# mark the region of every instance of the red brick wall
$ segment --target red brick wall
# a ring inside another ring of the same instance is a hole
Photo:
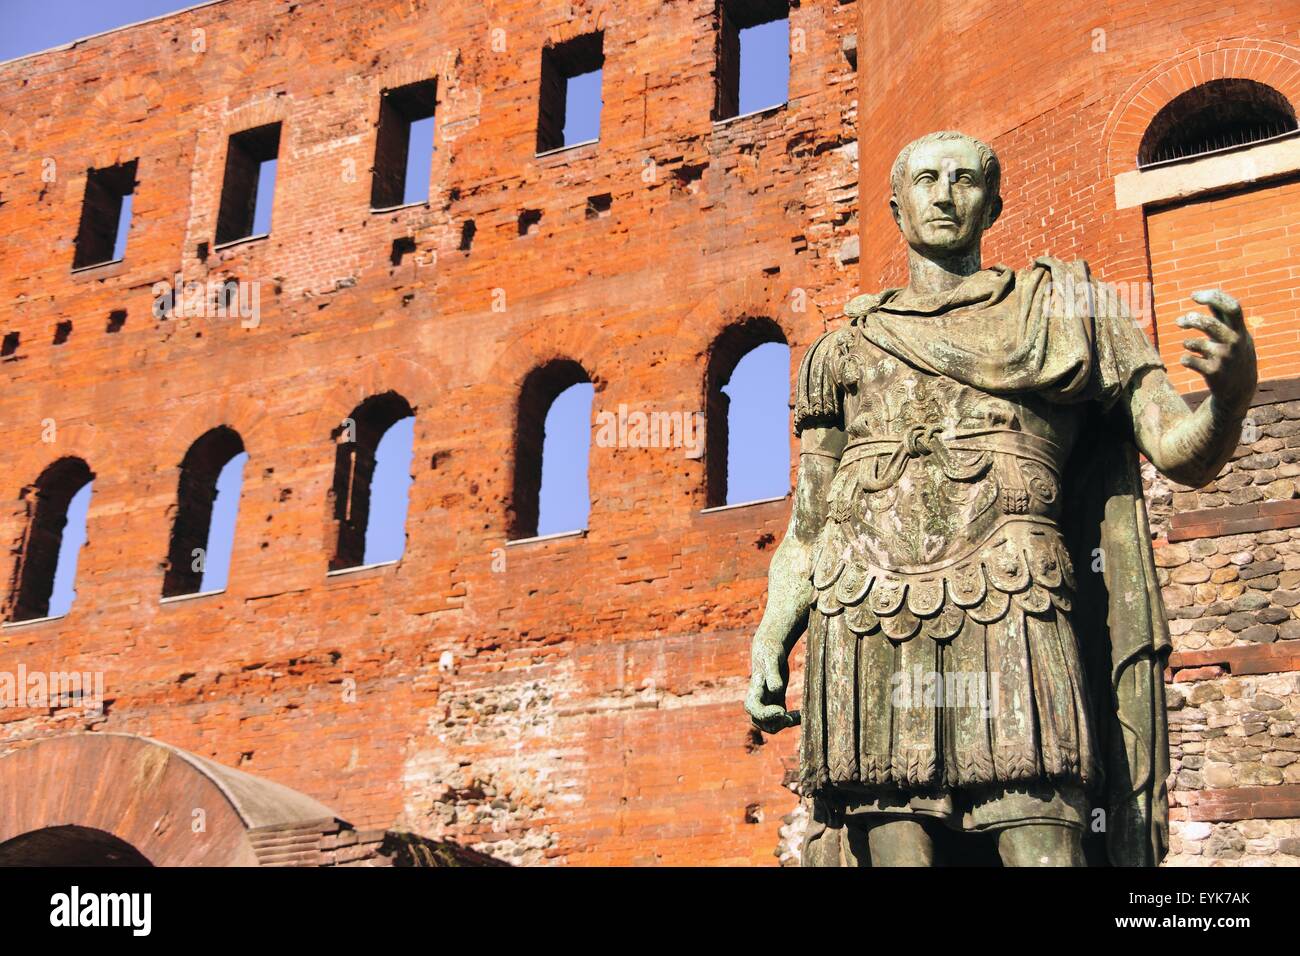
[[[60,455],[82,455],[98,475],[71,615],[0,633],[0,668],[105,670],[110,706],[102,719],[48,710],[0,710],[3,749],[79,727],[139,732],[287,784],[326,803],[359,828],[407,828],[526,863],[773,863],[781,820],[797,803],[781,781],[794,764],[794,734],[757,742],[740,710],[769,558],[788,517],[785,501],[704,515],[704,464],[675,449],[592,448],[589,534],[505,549],[514,409],[525,374],[556,356],[579,360],[596,383],[595,410],[699,411],[710,345],[729,323],[763,314],[781,324],[795,360],[857,288],[858,270],[838,257],[859,231],[867,289],[901,276],[902,246],[885,206],[888,166],[905,140],[935,127],[960,126],[991,140],[1004,156],[1007,214],[989,238],[988,258],[1018,265],[1035,253],[1090,257],[1106,279],[1146,278],[1141,212],[1115,213],[1107,156],[1112,124],[1149,72],[1180,52],[1228,37],[1261,37],[1285,51],[1297,44],[1296,3],[1066,3],[1024,14],[1019,4],[863,4],[805,0],[794,11],[790,105],[714,128],[712,0],[473,4],[419,0],[232,0],[0,67],[0,330],[22,334],[0,395],[0,437],[6,450],[0,541],[17,544],[25,522],[20,490]],[[407,552],[400,564],[327,579],[332,430],[365,397],[391,388],[417,413]],[[249,453],[229,587],[221,596],[158,604],[179,463],[192,440],[221,423],[238,430]],[[367,210],[380,90],[437,76],[439,142],[429,204],[377,216]],[[603,28],[606,60],[600,144],[544,158],[534,156],[541,43]],[[198,245],[211,242],[228,134],[274,120],[284,123],[271,237],[199,258]],[[69,275],[86,168],[140,159],[133,229],[123,264]],[[150,286],[181,271],[187,280],[232,276],[261,283],[259,327],[198,318],[152,319]],[[841,42],[858,32],[866,204],[858,209],[858,83]],[[611,193],[609,217],[585,219],[587,196]],[[543,211],[535,235],[517,235],[522,209]],[[394,238],[417,243],[399,268],[388,264]],[[471,252],[457,250],[466,219],[478,226]],[[1093,54],[1091,28],[1105,26],[1109,53]],[[129,310],[121,332],[105,333],[108,313]],[[75,325],[65,345],[50,344],[56,322]]]
[[[788,107],[713,127],[713,0],[477,4],[358,0],[300,3],[242,0],[204,8],[0,67],[0,330],[22,333],[0,397],[6,483],[0,490],[0,579],[8,581],[25,518],[19,491],[60,455],[82,455],[97,475],[74,607],[68,618],[0,633],[0,668],[105,670],[109,713],[95,722],[71,712],[0,710],[5,747],[85,725],[145,734],[307,792],[361,828],[406,828],[490,850],[511,861],[772,863],[780,820],[797,802],[782,783],[797,737],[754,746],[741,706],[769,557],[788,515],[784,501],[705,516],[704,462],[675,449],[600,448],[593,442],[589,534],[504,550],[515,408],[525,374],[557,355],[580,361],[596,383],[595,410],[701,411],[709,346],[728,324],[759,314],[778,322],[797,357],[855,290],[856,269],[836,257],[856,231],[855,75],[839,44],[856,26],[855,5],[810,0],[792,14],[807,45],[793,56]],[[365,396],[395,388],[417,409],[407,550],[401,564],[327,579],[332,431]],[[179,464],[191,441],[220,423],[238,430],[249,453],[228,590],[216,597],[159,605]],[[380,89],[437,76],[439,138],[429,205],[377,216],[368,210]],[[539,160],[533,155],[542,42],[602,27],[606,31],[601,142]],[[198,244],[212,240],[228,133],[276,120],[284,123],[271,237],[198,258]],[[140,182],[125,263],[73,276],[69,273],[86,169],[138,157]],[[152,319],[150,286],[180,271],[190,280],[231,276],[261,282],[261,325],[198,318]],[[397,269],[388,263],[393,238],[411,236],[417,248]],[[611,193],[610,215],[586,219],[587,196]],[[536,235],[518,236],[520,210],[543,211]],[[464,220],[478,226],[471,252],[458,251]],[[120,333],[104,332],[110,310],[130,312]],[[51,345],[56,321],[74,322],[66,344]],[[55,441],[41,442],[43,421],[55,422]]]
[[[1300,373],[1300,216],[1300,179],[1182,203],[1147,213],[1147,224],[1154,292],[1157,341],[1173,381],[1181,388],[1202,389],[1205,381],[1192,370],[1177,363],[1185,340],[1193,334],[1174,325],[1178,317],[1191,310],[1204,311],[1189,296],[1200,289],[1222,287],[1241,301],[1258,350],[1260,379],[1282,378]]]

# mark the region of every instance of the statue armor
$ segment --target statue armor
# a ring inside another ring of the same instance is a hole
[[[981,793],[993,804],[1014,792],[1032,794],[1032,813],[1081,825],[1088,804],[1081,795],[1098,776],[1098,757],[1080,648],[1071,624],[1076,580],[1061,522],[1065,498],[1063,476],[1091,402],[1109,404],[1136,369],[1160,364],[1131,321],[1088,323],[1060,295],[1072,279],[1087,280],[1086,265],[1041,260],[1019,274],[998,266],[973,276],[950,295],[931,301],[899,301],[892,290],[850,303],[851,324],[824,334],[809,350],[799,374],[796,431],[813,426],[842,428],[846,442],[827,496],[827,517],[813,550],[801,755],[803,789],[840,807],[929,813],[978,828]],[[989,826],[1026,805],[988,812]],[[934,693],[917,694],[918,675]]]

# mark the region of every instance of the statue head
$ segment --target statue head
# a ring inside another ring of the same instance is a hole
[[[894,218],[910,247],[928,258],[948,258],[977,251],[983,232],[997,220],[1002,208],[1000,193],[1000,163],[992,149],[978,139],[956,131],[942,131],[926,134],[905,146],[896,159],[891,172],[891,208]]]

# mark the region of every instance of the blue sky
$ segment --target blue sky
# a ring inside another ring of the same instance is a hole
[[[728,469],[728,504],[786,494],[789,483],[789,350],[769,343],[743,358],[725,389],[730,398]],[[592,427],[592,386],[579,384],[558,397],[546,419],[538,533],[543,534],[586,528],[589,509],[588,473]],[[172,0],[0,0],[0,61],[29,54],[110,29],[195,5]],[[378,449],[365,551],[365,563],[394,560],[403,554],[413,451],[414,419],[404,419],[386,433]],[[778,21],[741,31],[741,113],[747,113],[784,102],[788,95],[788,21]],[[226,587],[246,454],[232,460],[220,475],[206,555],[202,590],[219,590]],[[84,535],[92,488],[87,484],[70,503],[50,614],[66,613],[74,597],[75,571]],[[603,69],[571,79],[564,137],[567,144],[600,137]],[[412,124],[405,203],[427,199],[434,140],[434,120]],[[260,179],[254,235],[269,231],[277,163],[268,162]],[[129,231],[122,229],[115,257],[124,249]],[[129,222],[130,204],[124,210],[124,224]]]
[[[376,449],[376,465],[372,480],[372,489],[363,563],[370,564],[395,560],[401,557],[404,550],[412,466],[415,417],[409,417],[396,422],[382,437]]]
[[[48,613],[51,616],[59,616],[67,613],[75,598],[74,582],[81,549],[85,542],[87,529],[86,520],[93,489],[93,480],[74,493],[67,510],[67,520],[60,548]]]
[[[740,88],[739,111],[741,115],[785,103],[788,98],[789,70],[789,21],[783,19],[740,30]]]
[[[759,346],[741,359],[723,391],[729,398],[728,431],[728,470],[727,503],[732,504],[784,495],[789,490],[791,424],[789,407],[790,349],[784,344],[769,343]]]

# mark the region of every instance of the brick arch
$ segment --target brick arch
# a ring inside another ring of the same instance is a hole
[[[134,75],[126,75],[115,78],[102,87],[86,110],[86,122],[94,128],[120,126],[145,120],[151,110],[161,108],[165,102],[166,92],[160,83],[151,78]]]
[[[399,357],[377,357],[366,361],[335,383],[314,413],[312,433],[315,440],[327,440],[339,427],[341,422],[366,399],[393,391],[407,401],[419,421],[424,417],[421,410],[434,407],[439,396],[448,391],[447,382],[452,372],[444,367],[434,369],[421,362]]]
[[[238,431],[224,424],[213,427],[195,439],[179,466],[179,476],[175,500],[169,507],[171,525],[162,592],[164,597],[199,593],[204,577],[203,568],[195,566],[194,555],[206,551],[211,530],[220,476],[224,468],[236,457],[247,452],[247,445]],[[242,479],[239,491],[242,498]]]
[[[25,519],[21,536],[12,550],[14,562],[5,609],[6,616],[16,621],[40,619],[49,616],[53,588],[71,500],[97,477],[85,459],[75,456],[63,456],[50,463],[23,491]]]
[[[1248,79],[1270,86],[1287,98],[1294,107],[1300,107],[1300,49],[1278,42],[1253,38],[1237,38],[1208,42],[1184,52],[1153,67],[1131,85],[1113,109],[1103,130],[1102,139],[1109,178],[1135,168],[1143,135],[1159,111],[1175,98],[1193,88],[1216,79]]]
[[[531,537],[538,534],[538,528],[543,461],[544,423],[557,398],[570,387],[591,382],[591,375],[581,363],[568,358],[558,357],[537,366],[526,375],[517,393],[511,443],[512,479],[507,518],[511,538]]]
[[[693,362],[694,380],[692,396],[705,416],[705,454],[697,464],[696,487],[701,507],[723,503],[726,493],[725,405],[715,400],[714,375],[725,366],[728,376],[736,363],[749,349],[764,341],[781,341],[790,346],[793,363],[797,345],[824,331],[823,314],[810,295],[806,301],[807,312],[796,322],[792,320],[792,297],[798,285],[797,277],[790,277],[788,286],[768,279],[739,279],[713,288],[679,319],[662,345],[664,362]],[[793,389],[793,367],[786,384]],[[719,348],[729,353],[720,357]]]
[[[9,601],[13,596],[13,585],[18,574],[22,550],[32,519],[30,493],[40,475],[57,461],[65,459],[80,459],[93,471],[97,498],[119,483],[131,480],[130,470],[118,465],[128,459],[119,449],[119,440],[125,438],[126,430],[99,427],[83,420],[65,423],[55,419],[54,441],[49,444],[33,443],[41,457],[25,456],[10,468],[10,483],[0,494],[0,539],[9,543],[6,556],[0,563],[0,578],[10,582]],[[88,517],[86,550],[94,545],[93,525]],[[33,427],[38,437],[44,426],[38,421]],[[31,440],[24,433],[23,442]]]
[[[80,733],[46,738],[0,759],[0,861],[21,844],[11,843],[32,834],[64,828],[78,828],[108,835],[125,843],[155,866],[257,866],[266,855],[267,835],[299,831],[325,831],[339,818],[330,809],[299,792],[144,737],[114,733]],[[195,820],[202,820],[202,828],[196,833]]]
[[[575,11],[577,15],[549,26],[546,31],[546,44],[558,44],[585,34],[605,29],[608,13],[607,4],[595,4],[589,11]]]
[[[603,326],[594,329],[579,322],[544,321],[536,324],[525,333],[513,336],[502,343],[502,349],[481,380],[486,404],[511,409],[527,378],[535,369],[557,360],[575,362],[583,368],[598,394],[605,389],[607,380],[602,374],[609,336]]]
[[[208,29],[207,34],[208,47],[201,64],[213,70],[214,74],[208,82],[225,89],[246,87],[249,77],[257,77],[259,82],[270,83],[275,81],[271,77],[311,76],[312,70],[312,54],[303,42],[291,34],[269,34],[256,38],[251,44],[236,31]]]
[[[668,357],[692,355],[699,361],[701,378],[705,373],[705,364],[715,344],[728,328],[753,319],[768,319],[778,327],[786,342],[793,348],[802,341],[800,332],[810,329],[809,342],[825,328],[822,313],[812,298],[808,296],[806,317],[795,324],[791,317],[791,300],[796,288],[782,289],[770,282],[741,279],[717,287],[704,296],[675,326],[671,338],[679,347]]]
[[[167,431],[155,445],[157,452],[157,466],[161,469],[177,469],[194,442],[214,428],[225,426],[238,433],[250,458],[269,457],[275,454],[275,429],[267,414],[264,403],[245,395],[233,395],[228,392],[214,398],[205,394],[174,416]]]
[[[16,475],[11,466],[11,482],[4,494],[14,495],[34,479],[39,472],[58,458],[75,457],[83,459],[99,472],[100,477],[116,480],[119,476],[109,474],[113,467],[105,463],[121,461],[124,453],[120,439],[125,437],[119,429],[99,426],[84,420],[62,423],[56,416],[49,416],[55,423],[54,441],[49,444],[36,444],[36,448],[44,451],[40,458],[22,459],[33,462],[34,467],[29,465],[30,475],[19,470]],[[39,422],[32,427],[39,436],[43,426]],[[29,440],[25,434],[22,439]]]
[[[771,283],[737,280],[710,291],[675,325],[664,348],[666,361],[683,361],[690,357],[695,361],[700,399],[707,405],[710,367],[717,344],[727,342],[729,330],[769,321],[792,351],[792,362],[805,334],[809,343],[826,328],[822,313],[810,296],[807,300],[806,318],[796,323],[791,320],[790,304],[794,286],[783,292]],[[793,368],[788,385],[793,389]]]
[[[367,78],[368,85],[376,97],[384,90],[433,79],[442,80],[446,57],[442,62],[432,57],[417,60],[404,59],[382,70]],[[438,94],[440,99],[443,91],[439,89]]]

